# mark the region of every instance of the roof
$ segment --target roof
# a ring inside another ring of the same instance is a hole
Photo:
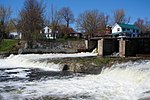
[[[51,29],[47,26],[45,27],[43,28],[45,29]]]
[[[119,26],[123,28],[132,29],[140,30],[137,26],[129,24],[119,23],[118,24]]]
[[[12,33],[8,33],[11,35],[18,35],[18,32],[10,32]]]

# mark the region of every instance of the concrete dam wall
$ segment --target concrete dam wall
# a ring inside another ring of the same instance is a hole
[[[98,52],[100,56],[104,56],[113,54],[114,52],[118,52],[120,57],[134,56],[141,55],[150,55],[150,38],[100,38],[102,39],[97,39],[98,43]]]

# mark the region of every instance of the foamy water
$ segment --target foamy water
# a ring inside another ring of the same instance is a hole
[[[0,82],[0,98],[6,100],[21,100],[27,98],[29,99],[34,98],[38,98],[44,96],[48,96],[73,99],[74,100],[137,100],[143,98],[149,98],[150,100],[150,61],[148,60],[144,60],[146,61],[130,62],[114,65],[109,69],[104,69],[101,74],[97,75],[87,75],[80,77],[75,75],[74,77],[70,78],[57,78],[41,80],[29,81],[25,80],[21,81]],[[17,57],[25,58],[28,60],[27,56],[31,59],[33,60],[32,58],[36,57],[34,60],[44,58],[45,59],[46,58],[38,55],[34,55],[34,57],[32,55],[20,55]],[[29,74],[23,70],[29,70],[27,69],[14,69],[12,70],[4,70],[7,72],[14,72],[18,71],[20,73],[24,73],[24,75]],[[12,57],[6,58],[7,60],[12,59],[13,59],[18,56],[14,56]],[[28,65],[22,67],[30,68],[28,66]],[[5,89],[8,87],[10,90]],[[25,77],[23,76],[20,74],[21,77]],[[58,55],[56,54],[55,58]],[[19,74],[17,74],[18,76],[19,78]],[[3,60],[0,61],[4,61],[4,58]],[[65,54],[64,57],[66,57]],[[48,54],[47,57],[49,56]]]
[[[61,71],[62,69],[62,68],[59,64],[49,63],[48,62],[47,58],[48,59],[50,60],[51,59],[63,58],[74,57],[82,57],[95,56],[98,54],[92,53],[77,53],[75,54],[34,54],[18,55],[11,55],[8,57],[4,59],[0,59],[0,68],[14,68],[18,67],[33,68],[40,68],[44,70],[57,71]],[[40,60],[45,60],[44,62]]]

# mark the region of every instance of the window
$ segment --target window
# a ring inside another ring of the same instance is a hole
[[[45,30],[42,30],[42,33],[45,33]]]
[[[120,31],[120,28],[117,28],[117,31]]]
[[[135,33],[135,29],[133,29],[134,34]]]
[[[125,28],[123,28],[123,31],[125,31]]]
[[[139,30],[136,30],[137,33],[139,33]]]

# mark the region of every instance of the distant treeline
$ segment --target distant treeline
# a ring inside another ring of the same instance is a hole
[[[59,36],[68,37],[68,33],[72,33],[77,32],[74,30],[78,30],[88,37],[98,36],[103,35],[106,33],[106,27],[107,25],[111,25],[111,26],[115,23],[130,23],[131,16],[126,16],[125,10],[123,9],[117,9],[113,12],[112,16],[110,16],[105,13],[98,10],[87,10],[79,14],[78,18],[74,18],[74,15],[72,10],[68,7],[62,7],[61,9],[57,9],[54,5],[49,6],[50,10],[50,11],[47,15],[51,15],[50,16],[46,16],[46,11],[46,7],[43,1],[44,0],[25,0],[24,5],[19,11],[18,17],[16,18],[11,18],[12,13],[14,13],[11,8],[12,7],[5,7],[4,5],[0,5],[0,33],[3,34],[3,37],[6,38],[8,37],[8,33],[12,31],[14,31],[21,32],[24,40],[31,41],[36,40],[40,38],[40,31],[43,27],[48,26],[51,28],[53,33],[62,34]],[[138,18],[136,22],[134,24],[141,29],[142,34],[146,33],[150,34],[150,20],[148,19],[144,19]],[[75,24],[76,28],[76,29],[71,28],[69,24]]]

